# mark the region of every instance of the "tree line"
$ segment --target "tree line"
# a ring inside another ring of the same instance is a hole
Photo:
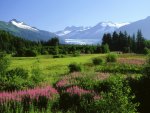
[[[56,55],[61,54],[88,54],[103,53],[107,53],[110,51],[118,51],[127,52],[142,53],[150,48],[150,41],[144,39],[140,30],[138,31],[136,37],[135,35],[131,36],[124,32],[116,33],[118,32],[113,32],[113,34],[108,33],[103,36],[102,40],[102,44],[96,45],[63,45],[59,43],[59,39],[56,37],[49,39],[51,40],[45,41],[32,41],[24,39],[20,37],[15,36],[5,31],[1,30],[0,31],[0,51],[8,53],[8,54],[12,54],[12,56],[26,56],[30,57],[31,56],[35,56],[39,54],[43,54],[41,55],[48,54]]]
[[[103,52],[103,48],[99,45],[64,45],[60,44],[59,39],[56,37],[53,38],[47,41],[32,41],[24,39],[20,37],[15,36],[6,31],[0,30],[0,50],[1,52],[5,52],[14,56],[19,56],[17,57],[24,56],[36,56],[38,54],[43,54],[41,55],[48,54],[56,55],[59,54],[72,54],[81,53],[86,54],[99,53]]]
[[[129,53],[129,52],[140,53],[144,53],[144,51],[150,47],[150,41],[147,41],[143,36],[141,30],[138,30],[137,33],[137,35],[133,34],[133,36],[128,35],[126,31],[125,32],[121,32],[121,30],[118,34],[116,31],[111,34],[109,33],[103,35],[102,41],[102,45],[108,44],[110,51],[119,51]]]

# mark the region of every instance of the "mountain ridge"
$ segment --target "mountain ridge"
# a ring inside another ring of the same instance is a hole
[[[31,27],[31,26],[23,22],[21,22],[15,19],[13,19],[8,22],[6,22],[0,21],[0,29],[3,30],[7,31],[11,33],[16,36],[22,37],[26,39],[34,41],[38,41],[41,40],[46,41],[54,37],[58,37],[61,43],[64,44],[96,44],[101,43],[102,38],[105,32],[106,33],[111,33],[115,31],[119,32],[122,31],[122,32],[127,31],[127,33],[131,35],[136,34],[138,30],[141,30],[143,34],[143,35],[146,39],[150,39],[150,31],[149,33],[150,25],[150,16],[147,17],[147,18],[136,21],[131,23],[127,22],[118,23],[109,21],[107,22],[101,22],[97,24],[94,26],[86,26],[88,27],[80,26],[68,26],[66,27],[62,30],[55,32],[50,32],[42,30],[39,29],[35,27]]]
[[[55,33],[63,39],[64,39],[67,44],[96,44],[100,43],[104,33],[107,33],[112,32],[116,30],[122,26],[130,24],[126,22],[127,23],[121,23],[105,22],[101,22],[92,27],[85,27],[81,26],[77,27],[73,26],[69,27],[66,27],[64,30],[56,32]],[[90,42],[87,41],[89,40]],[[92,40],[92,43],[91,42]]]
[[[126,26],[120,27],[117,31],[117,32],[122,31],[122,32],[126,31],[127,33],[131,35],[135,34],[136,35],[138,30],[141,30],[144,37],[145,38],[150,40],[150,31],[149,33],[150,25],[150,16],[146,17],[146,18],[133,22],[130,24]]]
[[[14,35],[17,36],[30,40],[35,41],[39,41],[41,40],[46,41],[54,37],[57,37],[57,35],[53,33],[46,31],[37,29],[36,27],[32,27],[28,25],[23,22],[21,22],[15,19],[13,19],[8,22],[6,22],[0,21],[0,28],[1,30],[5,30],[5,31],[9,32]]]

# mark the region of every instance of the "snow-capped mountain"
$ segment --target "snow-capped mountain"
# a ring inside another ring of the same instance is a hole
[[[15,19],[10,20],[12,21],[6,22],[0,21],[0,29],[3,30],[7,31],[16,36],[18,36],[26,39],[35,41],[44,40],[44,41],[48,40],[53,37],[57,37],[57,35],[53,33],[47,31],[36,29],[38,28],[32,27],[28,25],[23,22],[21,22]]]
[[[124,32],[125,31],[129,34],[131,35],[136,34],[138,30],[141,30],[144,37],[145,38],[150,40],[150,16],[146,18],[135,22],[132,22],[131,24],[120,27],[117,31],[120,32],[120,31]]]
[[[81,27],[83,26],[79,27],[72,26],[70,27],[66,27],[64,30],[56,32],[57,35],[61,37],[61,38],[65,40],[65,43],[70,44],[96,44],[101,42],[102,37],[104,33],[110,33],[125,25],[131,24],[129,23],[120,23],[106,22],[102,22],[92,27]]]
[[[9,22],[11,23],[17,27],[20,28],[34,31],[39,31],[39,30],[35,28],[25,24],[24,22],[20,22],[15,19],[13,19]]]
[[[111,33],[114,31],[118,31],[116,32],[123,31],[121,32],[127,31],[127,33],[131,35],[136,34],[139,29],[142,31],[143,35],[146,39],[150,39],[150,31],[149,33],[150,25],[150,17],[148,17],[146,18],[135,22],[129,23],[121,23],[105,22],[101,22],[94,26],[90,27],[85,27],[81,26],[77,27],[76,26],[66,27],[64,30],[53,33],[46,31],[44,31],[26,24],[23,22],[17,21],[16,19],[10,20],[12,21],[6,22],[0,21],[0,29],[3,30],[7,31],[13,34],[14,35],[27,39],[36,41],[41,40],[45,40],[45,41],[53,37],[58,37],[59,35],[60,42],[64,44],[82,44],[80,45],[87,44],[96,44],[101,43],[102,38],[104,33]]]
[[[66,27],[64,30],[56,32],[56,35],[61,36],[67,35],[68,34],[72,32],[84,31],[88,29],[90,29],[90,27],[86,27],[80,26],[81,27],[72,26],[70,27]]]

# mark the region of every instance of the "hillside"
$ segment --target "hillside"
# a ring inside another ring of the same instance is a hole
[[[56,37],[58,36],[53,33],[47,31],[36,29],[38,28],[32,27],[22,22],[15,20],[17,19],[12,19],[11,21],[7,22],[0,21],[0,30],[3,30],[7,31],[12,34],[16,36],[24,38],[29,40],[36,41],[42,40],[46,41],[50,39],[51,38]]]

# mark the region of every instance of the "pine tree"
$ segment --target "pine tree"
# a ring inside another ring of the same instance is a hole
[[[102,41],[102,45],[107,44],[110,46],[111,44],[111,34],[109,32],[108,34],[104,34]]]
[[[136,52],[136,41],[135,34],[133,34],[131,41],[132,43],[131,48],[132,52]]]
[[[137,39],[136,37],[137,43],[137,53],[143,53],[145,46],[144,41],[145,43],[145,40],[142,34],[141,30],[138,30],[137,35]]]
[[[118,43],[119,37],[116,31],[114,31],[112,37],[112,48],[110,48],[114,51],[117,51],[118,49]]]

